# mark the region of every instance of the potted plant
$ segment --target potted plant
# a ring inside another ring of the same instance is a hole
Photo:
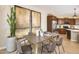
[[[16,39],[15,35],[16,27],[16,13],[15,6],[13,7],[11,7],[10,12],[11,13],[7,15],[8,17],[7,21],[10,27],[10,36],[8,36],[7,43],[7,47],[6,48],[8,52],[12,52],[16,50]]]

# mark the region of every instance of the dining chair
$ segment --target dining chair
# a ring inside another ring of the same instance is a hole
[[[50,42],[49,44],[45,45],[43,43],[41,53],[44,52],[44,48],[45,50],[46,48],[45,52],[48,54],[55,53],[57,54],[56,49],[56,42]]]
[[[56,41],[56,46],[58,47],[59,55],[61,51],[60,50],[60,46],[62,46],[63,51],[65,54],[65,50],[63,44],[63,38],[62,37],[58,37]]]
[[[48,47],[47,46],[49,45],[49,41],[47,40],[46,40],[42,42],[41,45],[41,53],[48,53]]]
[[[53,39],[52,41],[52,36],[49,36],[45,35],[47,36],[43,35],[45,36],[45,41],[42,42],[42,46],[41,53],[44,51],[46,51],[46,53],[53,53],[53,52],[57,53],[55,47],[56,49],[56,43]],[[47,34],[47,33],[46,32],[46,34]]]
[[[54,41],[55,42],[50,42],[50,44],[48,46],[48,53],[56,53],[57,55],[56,48],[56,42]]]
[[[26,38],[22,38],[18,40],[17,41],[17,52],[20,54],[32,54],[32,49],[31,45]]]

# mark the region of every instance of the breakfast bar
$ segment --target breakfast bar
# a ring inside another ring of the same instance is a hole
[[[67,29],[68,34],[66,35],[69,36],[67,35],[70,34],[70,40],[72,41],[79,42],[79,29]],[[71,33],[69,33],[69,32],[70,32]]]

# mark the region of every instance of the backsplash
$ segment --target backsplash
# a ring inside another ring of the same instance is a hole
[[[70,25],[64,24],[62,25],[57,25],[57,28],[63,28],[67,27],[70,28]]]
[[[65,24],[61,25],[57,25],[56,29],[57,28],[62,28],[66,27],[71,28],[79,29],[79,25],[68,25]]]
[[[74,25],[74,28],[79,29],[79,25]]]

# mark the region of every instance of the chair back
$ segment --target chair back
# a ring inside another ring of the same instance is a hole
[[[61,37],[57,39],[56,44],[58,45],[62,45],[63,39],[62,37]]]
[[[18,40],[17,41],[17,52],[19,53],[23,53],[22,46],[24,46],[28,44],[29,46],[30,44],[27,39],[23,38],[22,38]]]
[[[52,42],[54,43],[50,43],[48,47],[48,51],[53,52],[54,52],[54,51],[56,47],[56,42]]]

